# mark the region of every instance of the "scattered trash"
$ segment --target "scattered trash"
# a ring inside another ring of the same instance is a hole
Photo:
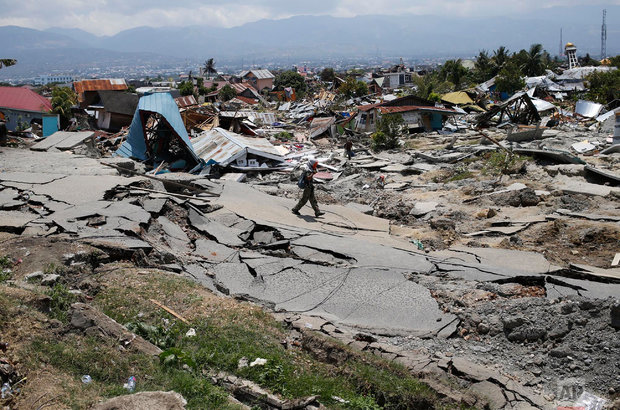
[[[602,410],[605,406],[607,400],[587,392],[583,392],[576,402],[574,404],[574,408],[582,408],[585,410]]]
[[[266,364],[268,359],[258,358],[249,364],[250,367],[258,366],[262,366]]]
[[[420,250],[424,250],[424,246],[422,242],[420,240],[416,239],[411,239],[410,242],[416,246]]]
[[[136,384],[136,380],[134,376],[130,376],[132,377],[129,377],[127,383],[126,383],[122,386],[131,393],[135,390]]]
[[[4,383],[1,388],[0,390],[1,394],[1,398],[4,399],[11,395],[12,393],[12,389],[9,383]]]
[[[92,379],[90,375],[83,375],[81,379],[82,383],[87,384],[91,383],[92,381]]]
[[[243,368],[248,367],[249,362],[247,358],[245,357],[241,357],[243,358],[239,359],[238,365],[238,369],[242,369]]]
[[[587,140],[586,140],[579,142],[571,145],[571,146],[575,151],[579,153],[583,153],[591,151],[597,148],[596,147],[596,146],[592,144]]]
[[[307,322],[306,321],[305,326],[306,328],[311,329],[313,328],[313,325],[311,323]]]
[[[190,328],[186,333],[186,337],[195,337],[196,335],[196,330],[194,328]]]
[[[336,401],[343,404],[347,404],[351,402],[349,401],[344,399],[338,396],[332,396],[331,398]]]

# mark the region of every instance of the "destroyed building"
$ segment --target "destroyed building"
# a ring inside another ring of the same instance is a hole
[[[179,278],[204,292],[200,297],[169,296],[168,305],[147,301],[168,314],[162,326],[187,326],[178,310],[190,298],[198,303],[183,313],[207,322],[206,327],[183,327],[167,352],[169,365],[186,375],[193,362],[183,355],[221,317],[203,315],[208,298],[227,308],[241,302],[244,310],[279,321],[277,350],[302,354],[308,348],[332,364],[335,372],[359,351],[396,363],[442,394],[448,406],[502,409],[557,407],[576,403],[561,395],[569,381],[595,398],[617,400],[620,383],[617,361],[610,359],[618,348],[620,277],[619,269],[620,117],[616,106],[573,97],[587,84],[571,70],[524,78],[525,87],[502,100],[493,78],[473,88],[444,93],[439,103],[416,96],[388,94],[393,85],[408,85],[415,73],[398,64],[369,80],[370,95],[345,99],[326,84],[303,96],[290,87],[276,94],[261,93],[272,86],[268,70],[249,70],[239,79],[227,76],[204,85],[234,88],[238,96],[223,102],[215,91],[201,104],[192,96],[179,97],[178,90],[146,88],[138,96],[124,92],[120,81],[78,85],[85,110],[96,112],[99,130],[61,131],[40,140],[10,132],[16,146],[0,149],[0,231],[8,236],[2,250],[36,266],[25,249],[38,240],[56,246],[70,244],[90,250],[87,258],[77,253],[65,258],[58,277],[45,277],[15,265],[14,285],[24,291],[58,281],[83,297],[72,309],[68,323],[46,321],[60,338],[73,337],[77,329],[95,327],[85,317],[103,301],[96,296],[107,291],[102,279],[123,269],[122,283],[149,282],[161,269],[167,281]],[[137,334],[154,339],[159,327],[140,324],[151,319],[140,308],[118,315],[120,326],[107,341],[120,356],[137,345],[161,356],[161,349]],[[315,218],[307,208],[298,216],[290,212],[301,193],[297,183],[301,169],[311,157],[319,162],[314,189],[325,215]],[[253,377],[257,366],[272,365],[272,358],[236,357],[229,368],[237,376],[196,372],[204,383],[231,383],[232,377]],[[377,149],[371,136],[381,116],[396,114],[402,116],[407,131],[395,135],[394,149]],[[294,406],[263,385],[232,394],[236,400],[267,400],[283,408]],[[307,399],[341,406],[331,390],[325,399],[317,395]],[[87,273],[78,281],[71,276],[81,268]],[[345,142],[351,143],[351,157],[345,151]]]

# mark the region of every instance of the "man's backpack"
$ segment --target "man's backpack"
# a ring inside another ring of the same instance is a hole
[[[299,179],[297,184],[300,189],[305,189],[307,184],[305,176],[305,172],[302,172],[302,173]]]

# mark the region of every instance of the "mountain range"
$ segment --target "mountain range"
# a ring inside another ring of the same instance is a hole
[[[555,7],[511,17],[475,18],[456,18],[448,14],[440,16],[401,15],[397,16],[371,15],[344,18],[325,16],[299,16],[278,20],[262,20],[230,28],[202,26],[174,27],[139,27],[122,31],[112,36],[97,36],[82,30],[58,27],[41,30],[12,26],[0,26],[0,58],[17,58],[18,65],[0,70],[0,77],[21,74],[46,73],[66,67],[78,67],[135,64],[164,64],[191,59],[202,60],[213,57],[220,62],[241,60],[262,62],[336,59],[402,56],[409,60],[425,57],[472,57],[482,49],[493,50],[502,45],[513,51],[528,47],[534,43],[541,43],[553,55],[558,53],[560,28],[563,29],[564,42],[571,41],[577,45],[579,54],[589,53],[594,56],[600,55],[600,32],[601,8],[593,6]],[[607,6],[608,24],[608,54],[620,53],[620,27],[613,23],[620,20],[620,6]]]

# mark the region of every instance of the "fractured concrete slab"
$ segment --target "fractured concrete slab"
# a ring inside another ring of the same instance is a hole
[[[239,262],[239,255],[238,251],[210,240],[204,239],[200,239],[195,242],[196,248],[193,253],[196,256],[201,257],[211,262]]]
[[[229,246],[242,246],[246,243],[238,237],[245,231],[232,227],[228,227],[216,221],[210,220],[203,216],[193,209],[190,208],[189,215],[189,220],[191,225],[198,230],[205,233],[211,237],[215,238],[220,243]]]

